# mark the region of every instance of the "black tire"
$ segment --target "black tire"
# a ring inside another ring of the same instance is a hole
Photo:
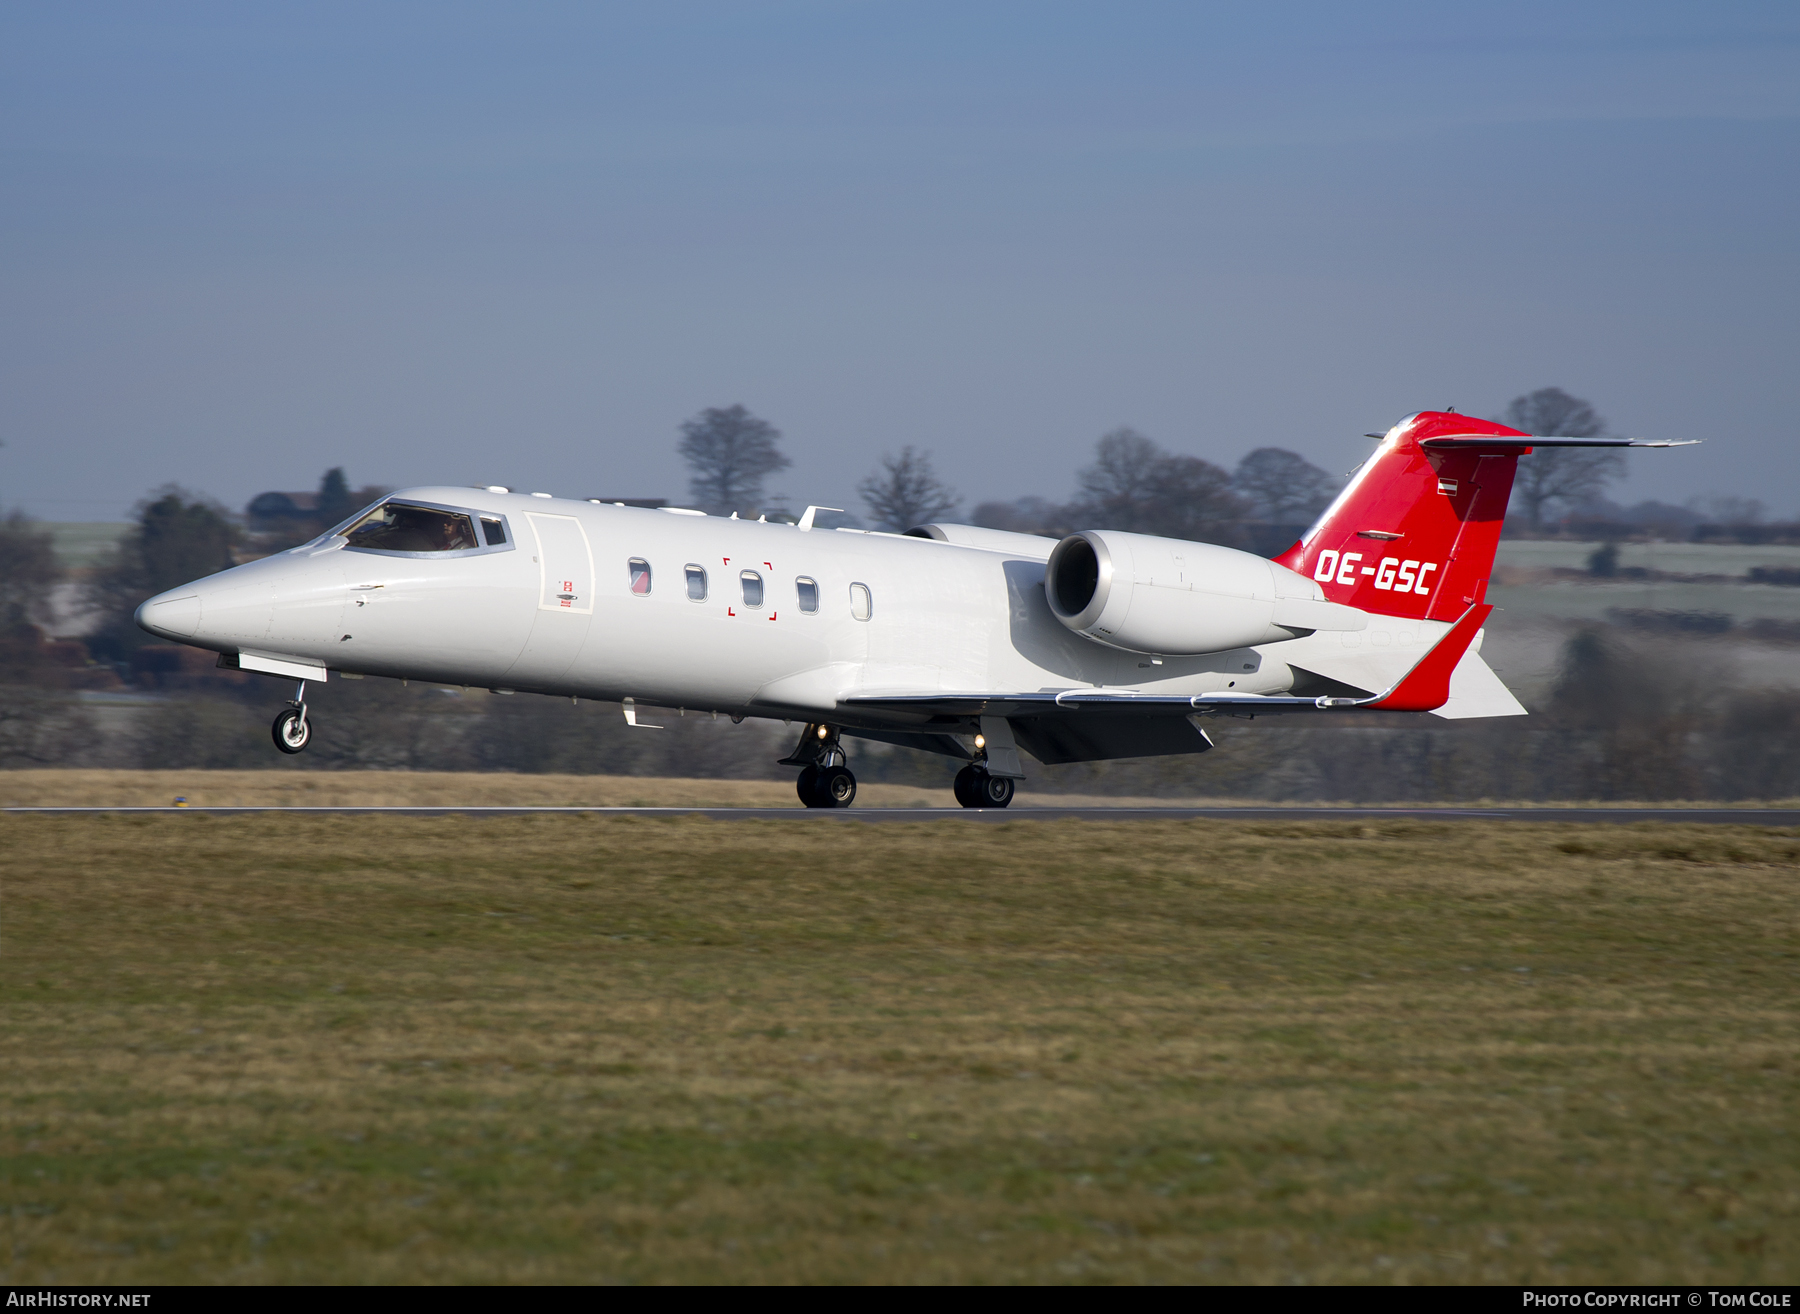
[[[310,742],[313,726],[310,717],[303,717],[297,708],[287,708],[277,715],[272,724],[271,731],[275,746],[284,753],[292,755],[304,751]]]
[[[978,786],[980,798],[978,807],[1002,809],[1007,807],[1013,799],[1015,788],[1014,779],[981,773]]]
[[[953,794],[958,804],[965,808],[981,807],[978,780],[982,773],[972,766],[965,766],[957,774],[953,782]]]
[[[819,768],[815,765],[808,765],[801,770],[796,785],[797,793],[800,800],[807,808],[825,806],[818,800],[817,791]]]
[[[847,808],[854,802],[856,791],[855,777],[847,768],[839,766],[824,769],[820,773],[814,795],[819,799],[817,806],[832,808]]]

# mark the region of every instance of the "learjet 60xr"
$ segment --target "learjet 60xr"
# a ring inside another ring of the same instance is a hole
[[[789,757],[808,807],[845,807],[856,794],[843,740],[852,737],[924,749],[961,762],[954,793],[964,807],[1006,807],[1024,770],[1021,750],[1045,764],[1207,751],[1208,718],[1401,711],[1457,718],[1520,715],[1525,711],[1479,656],[1490,573],[1517,462],[1538,446],[1671,446],[1628,439],[1539,437],[1451,412],[1420,412],[1393,427],[1312,529],[1274,560],[1221,546],[1094,528],[1057,540],[963,525],[929,524],[900,535],[816,528],[811,510],[794,525],[518,494],[499,488],[420,487],[397,492],[310,543],[164,592],[141,605],[137,622],[154,635],[219,652],[221,665],[300,681],[272,728],[278,749],[299,753],[314,733],[305,687],[336,672],[621,702],[632,725],[655,708],[804,723]]]

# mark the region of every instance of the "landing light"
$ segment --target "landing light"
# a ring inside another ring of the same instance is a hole
[[[977,749],[985,748],[986,741],[984,736],[978,733],[974,738],[974,744]]]
[[[826,739],[829,735],[829,731],[828,727],[824,725],[820,725],[817,730],[817,737],[822,740]]]

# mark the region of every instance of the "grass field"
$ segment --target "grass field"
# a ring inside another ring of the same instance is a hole
[[[1747,826],[1146,822],[853,827],[623,818],[310,818],[0,817],[2,1282],[379,1281],[1472,1281],[1795,1282],[1796,1272],[1800,831]]]

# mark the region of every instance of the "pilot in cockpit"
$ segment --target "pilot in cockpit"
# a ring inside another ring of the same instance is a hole
[[[460,550],[478,546],[475,540],[467,518],[459,516],[444,516],[440,526],[443,550]]]

